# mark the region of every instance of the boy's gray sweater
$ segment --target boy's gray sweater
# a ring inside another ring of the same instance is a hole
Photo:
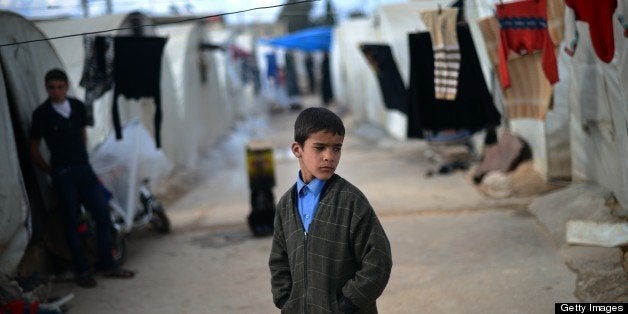
[[[300,218],[296,209],[296,184],[284,194],[278,203],[275,217],[273,242],[269,261],[273,298],[276,306],[282,309],[283,313],[339,313],[338,302],[343,295],[359,308],[355,313],[377,313],[376,300],[382,293],[389,279],[392,263],[390,244],[378,219],[368,201],[361,191],[335,173],[327,182],[323,190],[315,216],[306,235]]]

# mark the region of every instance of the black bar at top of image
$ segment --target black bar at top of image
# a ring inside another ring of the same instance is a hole
[[[616,313],[628,313],[628,303],[555,303],[555,314],[562,313],[582,313],[580,314],[593,313],[607,314]]]

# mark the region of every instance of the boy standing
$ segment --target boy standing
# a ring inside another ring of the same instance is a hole
[[[295,141],[292,145],[292,151],[299,160],[300,169],[296,184],[284,194],[278,203],[275,217],[273,242],[269,262],[273,299],[276,306],[286,313],[377,313],[376,300],[382,293],[389,279],[392,263],[390,244],[382,227],[373,209],[361,191],[350,183],[334,173],[339,162],[345,131],[343,123],[337,115],[325,108],[308,108],[301,112],[295,122]]]
[[[99,268],[105,277],[128,278],[134,277],[134,272],[116,267],[112,258],[111,217],[100,184],[89,162],[86,146],[87,142],[86,132],[87,116],[83,103],[76,99],[67,97],[69,86],[68,77],[62,70],[52,69],[45,75],[45,83],[48,99],[34,110],[32,117],[30,140],[30,154],[37,167],[51,176],[53,187],[59,199],[59,207],[64,218],[66,239],[71,253],[77,284],[82,287],[94,287],[97,283],[93,277],[78,233],[79,215],[79,195],[86,208],[90,211],[97,227],[97,244],[99,256]],[[50,164],[45,160],[39,151],[42,137],[50,151]]]

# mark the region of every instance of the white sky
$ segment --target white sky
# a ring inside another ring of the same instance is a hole
[[[176,7],[181,14],[211,15],[210,14],[231,12],[250,9],[255,7],[270,6],[282,4],[286,0],[111,0],[114,13],[124,13],[137,10],[158,15],[166,15],[171,13],[170,7]],[[82,17],[83,13],[80,0],[0,0],[0,9],[14,11],[28,18],[42,18],[69,15],[75,17]],[[357,10],[370,14],[378,4],[406,2],[410,0],[332,0],[333,5],[342,20],[349,12]],[[256,10],[228,16],[227,21],[236,23],[259,22],[269,22],[275,20],[280,8]],[[105,13],[106,0],[88,0],[89,6],[89,16],[97,16]],[[317,16],[324,12],[325,0],[320,0],[314,3],[313,15]]]

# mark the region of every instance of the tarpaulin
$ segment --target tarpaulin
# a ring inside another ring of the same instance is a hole
[[[306,51],[329,51],[332,34],[332,27],[315,27],[291,33],[286,35],[268,39],[262,39],[261,42],[269,45],[283,47],[289,49],[294,49]]]

